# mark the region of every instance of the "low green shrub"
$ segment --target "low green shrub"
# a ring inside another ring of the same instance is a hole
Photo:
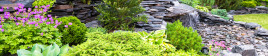
[[[194,31],[191,27],[189,28],[183,26],[182,23],[183,22],[180,22],[179,20],[171,24],[168,24],[167,27],[167,31],[166,29],[167,38],[170,42],[173,45],[178,49],[186,50],[190,50],[192,49],[198,51],[200,51],[201,50],[203,46],[201,36],[198,35],[197,31]]]
[[[143,1],[141,0],[103,0],[103,1],[105,4],[97,6],[96,9],[99,13],[100,13],[102,14],[98,16],[98,20],[104,24],[104,28],[108,29],[109,30],[132,30],[134,29],[132,25],[130,24],[137,22],[142,21],[146,22],[147,20],[146,16],[137,16],[137,14],[139,14],[143,12],[144,11],[145,11],[140,5],[140,3]]]
[[[241,6],[245,7],[249,7],[253,8],[256,7],[256,3],[258,2],[254,1],[243,1],[241,4]]]
[[[87,29],[89,30],[88,31],[89,33],[93,32],[97,32],[108,33],[108,30],[104,28],[100,27],[95,27],[97,28],[91,27]]]
[[[193,7],[197,6],[197,5],[201,4],[200,1],[201,0],[178,0],[181,1],[183,3],[187,4]]]
[[[16,23],[5,23],[4,22],[2,30],[3,29],[6,31],[0,32],[1,39],[0,37],[0,55],[2,52],[2,50],[5,54],[7,51],[11,53],[11,54],[15,54],[17,49],[27,49],[28,47],[32,47],[33,45],[37,43],[44,44],[53,44],[55,42],[60,45],[61,45],[61,41],[60,40],[62,36],[62,35],[59,31],[58,33],[58,29],[53,27],[53,25],[48,25],[44,23],[39,23],[39,28],[34,25],[29,25],[27,24],[23,26],[21,22],[19,25],[16,25]]]
[[[103,34],[102,32],[96,32],[88,33],[86,34],[88,38],[87,41],[79,45],[75,46],[72,47],[74,48],[70,48],[69,53],[65,55],[68,56],[88,56],[92,55],[101,56],[142,56],[140,55],[158,56],[162,54],[160,53],[164,50],[158,46],[160,45],[156,45],[146,42],[140,38],[141,36],[137,33],[129,32],[125,32],[119,31],[119,32],[107,34]]]
[[[31,50],[31,51],[23,49],[17,50],[17,52],[18,56],[62,56],[64,54],[68,53],[69,44],[68,46],[68,44],[61,47],[61,48],[55,43],[52,45],[48,46],[35,44]]]
[[[229,20],[229,17],[227,17],[228,13],[227,15],[227,10],[225,9],[212,9],[211,12],[211,14],[217,15],[226,20]]]
[[[84,25],[86,24],[81,23],[79,19],[77,17],[71,16],[67,16],[69,17],[62,17],[55,20],[58,20],[62,22],[62,24],[61,24],[57,27],[62,34],[63,34],[62,43],[67,44],[74,45],[79,44],[85,41],[86,37],[85,35],[87,30],[86,26]]]
[[[199,9],[201,11],[205,12],[209,12],[208,8],[201,6],[197,5],[199,6],[195,6],[195,9]]]
[[[82,2],[89,5],[91,1],[92,0],[81,0]]]

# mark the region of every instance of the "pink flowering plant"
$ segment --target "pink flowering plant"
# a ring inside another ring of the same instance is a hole
[[[226,49],[230,50],[230,49],[226,47],[225,42],[223,41],[217,42],[219,41],[211,40],[213,41],[209,42],[209,51],[210,49],[209,54],[211,56],[220,56],[221,55],[220,52],[221,51],[224,49]]]
[[[24,8],[24,5],[22,4],[18,4],[17,3],[18,7],[13,7],[13,9],[17,10],[13,13],[8,12],[4,12],[4,16],[1,16],[0,19],[0,34],[1,38],[0,39],[0,56],[4,53],[9,52],[12,54],[15,54],[17,49],[27,49],[28,47],[32,47],[33,45],[37,43],[46,44],[53,44],[54,42],[60,45],[61,45],[61,40],[62,34],[57,27],[62,23],[50,15],[48,15],[44,14],[48,11],[48,7],[51,5],[42,6],[43,10],[39,10],[35,9],[33,10],[30,8]],[[11,9],[9,7],[5,8],[1,7],[0,10],[2,12],[7,9]]]

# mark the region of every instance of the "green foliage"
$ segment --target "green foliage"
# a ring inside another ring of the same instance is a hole
[[[91,1],[92,0],[81,0],[82,2],[89,5]]]
[[[60,40],[62,36],[62,34],[58,32],[58,29],[53,27],[53,25],[47,25],[44,23],[39,23],[39,28],[38,28],[34,25],[17,25],[14,23],[4,23],[2,28],[6,30],[4,32],[0,32],[0,37],[1,35],[0,42],[0,55],[2,51],[5,52],[10,52],[11,54],[15,54],[17,49],[27,49],[27,47],[32,47],[35,43],[46,44],[51,44],[55,42],[60,45],[61,45],[61,41]],[[22,24],[21,22],[20,24]]]
[[[208,8],[197,5],[196,7],[195,5],[195,9],[199,9],[201,11],[205,12],[209,12]]]
[[[52,5],[57,1],[55,0],[34,0],[36,1],[32,3],[33,7],[36,6],[40,7],[44,5],[50,5],[49,9],[50,7],[51,9]]]
[[[89,33],[94,32],[98,32],[107,33],[107,29],[100,27],[95,27],[97,28],[91,27],[87,29],[89,30],[88,31]]]
[[[64,54],[68,53],[68,49],[69,45],[68,44],[63,46],[64,47],[59,48],[59,46],[55,43],[52,45],[48,46],[35,44],[32,48],[31,51],[23,49],[17,50],[17,52],[18,56],[62,56]]]
[[[86,37],[85,36],[87,29],[85,25],[86,24],[81,23],[79,19],[77,17],[71,16],[67,16],[69,17],[63,17],[56,19],[63,22],[61,23],[63,24],[61,24],[57,27],[62,34],[63,34],[62,43],[67,44],[75,45],[80,43],[84,42]],[[65,25],[68,25],[68,28],[65,27]],[[69,23],[72,23],[72,25],[69,25]]]
[[[256,3],[258,2],[254,1],[243,1],[241,4],[241,6],[245,7],[249,7],[253,8],[256,7]]]
[[[139,56],[143,55],[156,56],[161,55],[161,53],[163,49],[158,46],[160,45],[156,45],[146,42],[140,38],[141,36],[137,33],[129,32],[125,32],[121,31],[119,32],[107,34],[104,34],[100,32],[86,33],[88,34],[86,34],[88,38],[87,41],[79,45],[75,46],[72,46],[74,47],[70,49],[68,54],[65,55],[67,56],[88,56],[92,55],[101,56]]]
[[[200,4],[200,0],[180,0],[181,2],[189,5],[193,7],[194,7]]]
[[[98,16],[98,20],[102,22],[103,24],[104,22],[104,28],[108,29],[109,30],[113,30],[117,29],[122,30],[133,30],[133,28],[129,29],[130,27],[134,27],[129,25],[132,23],[141,21],[145,21],[148,19],[144,16],[135,16],[138,14],[144,12],[142,11],[146,11],[140,6],[140,4],[142,0],[103,0],[104,4],[105,3],[104,5],[100,5],[97,7],[96,8],[99,13],[100,13],[102,14]]]
[[[200,0],[201,5],[204,6],[210,6],[210,7],[214,5],[215,4],[215,0]]]
[[[152,32],[148,34],[147,32],[139,32],[140,35],[143,40],[149,43],[162,46],[162,48],[165,50],[163,51],[169,52],[173,52],[177,49],[172,45],[165,42],[170,42],[166,39],[165,30],[158,30],[153,32]]]
[[[211,12],[211,14],[217,15],[226,20],[229,20],[229,17],[226,16],[228,15],[226,9],[212,9]]]
[[[198,35],[197,31],[194,31],[191,27],[189,28],[183,26],[182,23],[183,22],[180,22],[179,20],[171,24],[168,24],[167,27],[167,31],[166,29],[167,38],[170,42],[172,44],[178,49],[186,50],[190,50],[192,49],[198,51],[200,51],[201,50],[203,46],[201,36]]]
[[[243,0],[215,0],[215,5],[219,7],[217,8],[224,9],[225,9],[229,11],[229,10],[233,10],[241,8],[241,6],[240,5]]]

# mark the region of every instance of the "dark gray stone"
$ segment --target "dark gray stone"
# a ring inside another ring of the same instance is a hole
[[[238,46],[234,46],[231,51],[234,53],[239,53],[243,52],[243,49],[242,48]]]
[[[95,20],[90,22],[89,22],[85,24],[87,28],[88,27],[101,27],[101,24],[100,26],[99,21]]]
[[[242,56],[257,56],[256,50],[254,49],[249,49],[251,50],[246,50],[242,52]]]
[[[256,23],[247,23],[244,25],[246,28],[255,29],[256,27],[260,27],[262,26]]]

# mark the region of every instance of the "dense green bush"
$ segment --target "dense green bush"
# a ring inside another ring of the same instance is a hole
[[[2,29],[6,29],[4,30],[6,31],[0,32],[1,39],[0,37],[0,54],[8,51],[9,52],[12,54],[15,54],[17,49],[27,49],[28,47],[32,47],[33,45],[37,43],[44,44],[53,44],[55,42],[60,45],[61,45],[61,41],[60,40],[62,36],[62,34],[58,32],[58,29],[53,27],[53,25],[47,25],[44,23],[39,23],[39,28],[34,25],[24,25],[24,26],[20,23],[21,24],[17,25],[14,23],[4,23]]]
[[[69,17],[62,17],[55,20],[63,21],[62,22],[62,24],[61,24],[57,27],[59,30],[63,35],[62,42],[65,44],[75,45],[81,43],[85,41],[85,36],[87,29],[85,25],[86,24],[81,23],[79,19],[77,17],[71,16],[67,16]],[[71,22],[71,26],[70,24]]]
[[[43,45],[41,45],[35,44],[31,50],[31,51],[23,49],[17,50],[17,52],[18,56],[62,56],[64,54],[68,53],[69,44],[68,46],[68,44],[61,47],[61,49],[55,42],[54,44],[49,46]]]
[[[195,9],[199,9],[201,11],[205,12],[209,12],[209,9],[205,7],[201,6],[197,5],[199,6],[195,6]]]
[[[145,21],[148,19],[144,16],[135,16],[138,14],[144,12],[142,11],[146,11],[140,6],[140,4],[142,0],[103,0],[104,4],[105,3],[104,5],[100,5],[97,7],[96,8],[99,13],[100,13],[102,14],[98,16],[98,20],[102,22],[104,24],[104,28],[108,29],[109,30],[113,30],[117,29],[122,30],[133,30],[132,26],[129,24],[140,21]]]
[[[137,33],[129,32],[123,32],[121,31],[119,32],[107,34],[104,34],[100,32],[87,33],[88,38],[87,41],[79,45],[75,46],[72,46],[74,47],[70,49],[68,54],[65,55],[69,56],[88,56],[92,55],[101,56],[139,56],[143,55],[156,56],[161,55],[161,53],[163,49],[156,45],[146,42],[139,37],[141,36]]]
[[[246,7],[252,7],[252,8],[256,7],[256,3],[258,2],[254,1],[243,1],[241,4],[241,6]]]
[[[229,17],[226,16],[228,15],[226,9],[212,9],[211,12],[211,14],[217,15],[226,20],[229,20]]]
[[[192,49],[188,51],[183,50],[179,50],[175,52],[167,53],[163,54],[163,56],[201,56],[203,55],[199,55],[198,52]]]
[[[210,7],[214,5],[215,5],[215,0],[200,0],[201,5],[204,6],[210,6]]]
[[[37,6],[40,7],[45,5],[49,5],[51,6],[48,8],[52,7],[52,5],[57,1],[55,0],[34,0],[36,1],[32,3],[33,6]]]
[[[203,46],[201,36],[198,35],[197,31],[194,31],[191,27],[189,28],[183,26],[182,23],[183,22],[180,22],[179,20],[171,24],[168,24],[167,27],[167,31],[166,29],[167,38],[170,42],[172,44],[178,49],[186,50],[190,50],[193,49],[197,51],[201,50]]]

